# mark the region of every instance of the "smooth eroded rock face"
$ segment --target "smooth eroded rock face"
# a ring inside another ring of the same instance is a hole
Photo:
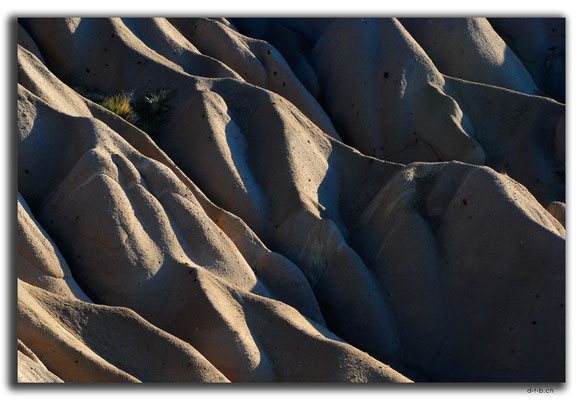
[[[565,105],[559,102],[556,76],[543,78],[522,57],[546,45],[546,41],[530,48],[518,39],[510,44],[501,30],[520,36],[509,23],[482,19],[385,19],[65,18],[19,19],[17,110],[18,174],[17,214],[17,291],[18,382],[368,382],[459,381],[559,382],[565,380]]]

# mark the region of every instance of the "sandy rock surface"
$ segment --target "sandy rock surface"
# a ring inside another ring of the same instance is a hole
[[[559,382],[565,380],[565,107],[561,93],[560,51],[556,50],[551,72],[541,72],[540,54],[560,37],[560,21],[461,19],[400,19],[25,18],[18,21],[17,141],[18,145],[17,247],[18,309],[18,382],[368,382],[459,381]],[[108,97],[130,98],[131,115],[106,107]],[[536,29],[536,44],[525,44],[524,29]]]

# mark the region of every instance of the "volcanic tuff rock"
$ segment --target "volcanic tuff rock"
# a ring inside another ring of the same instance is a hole
[[[548,48],[549,26],[560,27],[564,20],[495,21],[483,19],[395,19],[19,18],[17,110],[18,160],[17,274],[18,280],[18,381],[23,382],[268,382],[563,381],[565,376],[565,112],[558,74],[561,52],[556,49],[551,73],[540,73],[540,62],[526,55]],[[98,100],[124,93],[131,99],[147,99],[162,117],[153,131],[141,123],[149,116],[139,115],[134,125],[102,106]],[[523,29],[536,29],[537,45],[527,46]]]

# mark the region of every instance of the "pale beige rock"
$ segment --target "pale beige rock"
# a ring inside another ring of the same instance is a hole
[[[528,94],[539,94],[540,92],[526,69],[515,54],[497,34],[486,18],[400,18],[399,20],[432,60],[441,73],[458,78],[502,87]]]
[[[473,122],[475,135],[482,145],[488,155],[488,165],[499,172],[506,174],[523,184],[537,199],[542,204],[547,204],[552,201],[565,201],[565,106],[549,98],[527,95],[490,86],[447,77],[446,84],[450,92],[457,99]]]
[[[46,367],[66,382],[128,382],[151,381],[180,382],[226,382],[225,377],[194,349],[186,343],[153,326],[134,312],[125,308],[96,305],[53,294],[19,281],[17,332],[19,337],[43,362]]]
[[[550,99],[444,76],[397,19],[293,20],[284,25],[313,42],[310,54],[290,67],[271,43],[247,37],[234,20],[70,19],[27,19],[19,22],[30,38],[19,44],[17,101],[19,270],[18,337],[35,357],[22,362],[36,371],[23,379],[95,382],[226,382],[408,382],[412,380],[467,381],[561,381],[565,379],[565,227],[541,205],[564,198],[564,106]],[[139,97],[163,88],[170,91],[165,121],[156,132],[143,131],[70,88],[79,86],[103,96],[132,91]],[[293,73],[310,59],[321,96],[322,108]],[[410,163],[406,165],[363,155],[359,150],[382,158]],[[340,127],[341,142],[330,121]],[[464,161],[430,163],[439,159]]]
[[[41,216],[70,259],[76,275],[91,296],[101,303],[130,307],[169,332],[185,339],[199,349],[230,378],[236,380],[340,380],[369,381],[373,380],[406,381],[402,376],[329,333],[325,333],[326,340],[318,339],[309,322],[301,323],[299,338],[288,321],[281,325],[266,324],[264,316],[258,320],[261,325],[248,327],[240,298],[248,291],[270,297],[269,290],[262,285],[235,245],[206,214],[193,194],[167,166],[140,154],[105,124],[90,117],[76,117],[54,108],[20,86],[20,114],[37,116],[37,125],[24,125],[21,134],[21,161],[28,171],[37,171],[39,165],[50,165],[53,157],[60,157],[62,167],[71,170],[61,179],[47,178],[43,200],[31,193],[40,183],[34,174],[26,174],[20,185],[28,197],[35,198]],[[256,269],[266,276],[276,274],[271,285],[284,293],[290,303],[307,308],[307,314],[323,321],[306,282],[291,262],[266,250],[254,235],[237,233],[243,226],[223,213],[221,225],[237,239]],[[277,351],[277,358],[293,357],[296,361],[307,357],[295,371],[283,360],[271,366],[265,346],[275,353],[281,336],[293,334],[296,338],[289,343],[313,343],[313,349],[321,348],[331,355],[324,363],[337,363],[344,359],[359,359],[362,365],[356,369],[325,368],[316,375],[303,367],[312,363],[313,352]],[[48,118],[66,120],[68,140],[49,126],[39,126],[38,122]],[[38,140],[39,131],[45,141],[51,134],[54,154],[46,154]],[[273,309],[274,305],[262,299],[255,315]],[[256,344],[259,329],[268,337]],[[65,152],[79,160],[66,162]],[[71,152],[71,140],[76,141],[77,152]],[[192,293],[191,273],[198,290]],[[168,306],[161,308],[158,302],[162,297]],[[243,291],[234,297],[228,290]],[[296,310],[293,319],[304,318]],[[193,311],[201,320],[188,317]],[[69,235],[78,240],[62,240]],[[278,338],[272,345],[269,337]],[[72,376],[69,380],[87,378]],[[265,262],[273,265],[268,271]],[[298,285],[306,288],[298,291]]]
[[[548,212],[560,222],[563,227],[566,227],[566,207],[565,203],[556,201],[551,203],[546,208]]]
[[[18,339],[17,362],[17,382],[22,383],[60,383],[64,382],[60,378],[49,371],[33,352],[29,349]]]
[[[564,354],[561,350],[565,333],[564,293],[565,265],[565,230],[534,198],[522,185],[486,167],[473,167],[463,164],[423,164],[413,163],[393,178],[375,196],[361,215],[358,225],[356,249],[375,274],[386,293],[390,294],[389,302],[399,330],[405,358],[404,363],[438,380],[485,381],[506,381],[510,375],[517,381],[564,380]]]
[[[265,88],[279,94],[289,100],[322,130],[333,137],[338,138],[338,134],[328,117],[294,74],[284,59],[275,48],[268,43],[242,35],[235,30],[232,25],[206,18],[171,18],[169,22],[177,27],[188,40],[206,54],[223,62],[239,73],[246,82]],[[235,47],[239,51],[232,51]]]
[[[505,173],[524,184],[542,204],[564,200],[564,106],[549,99],[509,93],[505,88],[528,94],[542,94],[519,59],[484,18],[338,19],[236,19],[242,32],[271,42],[292,60],[301,59],[290,63],[298,76],[304,76],[305,60],[318,76],[317,90],[311,93],[318,97],[346,143],[369,155],[390,161],[401,162],[457,160],[486,165]],[[534,46],[532,50],[524,49],[525,55],[550,44],[541,40],[541,33],[554,36],[556,55],[545,59],[554,66],[548,72],[553,76],[555,88],[561,89],[560,77],[565,75],[560,66],[563,54],[559,42],[564,41],[564,28],[561,34],[561,19],[520,19],[520,24],[502,19],[496,23],[505,24],[520,32],[520,42],[523,47]],[[529,26],[534,30],[531,43],[527,32]],[[555,136],[555,146],[547,139]],[[456,88],[461,85],[465,86],[463,92]],[[542,65],[544,56],[537,63]]]

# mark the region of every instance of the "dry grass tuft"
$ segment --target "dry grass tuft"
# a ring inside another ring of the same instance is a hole
[[[134,109],[132,105],[132,94],[123,93],[117,95],[105,98],[100,104],[102,106],[113,112],[126,120],[134,125],[138,120],[139,118]]]

